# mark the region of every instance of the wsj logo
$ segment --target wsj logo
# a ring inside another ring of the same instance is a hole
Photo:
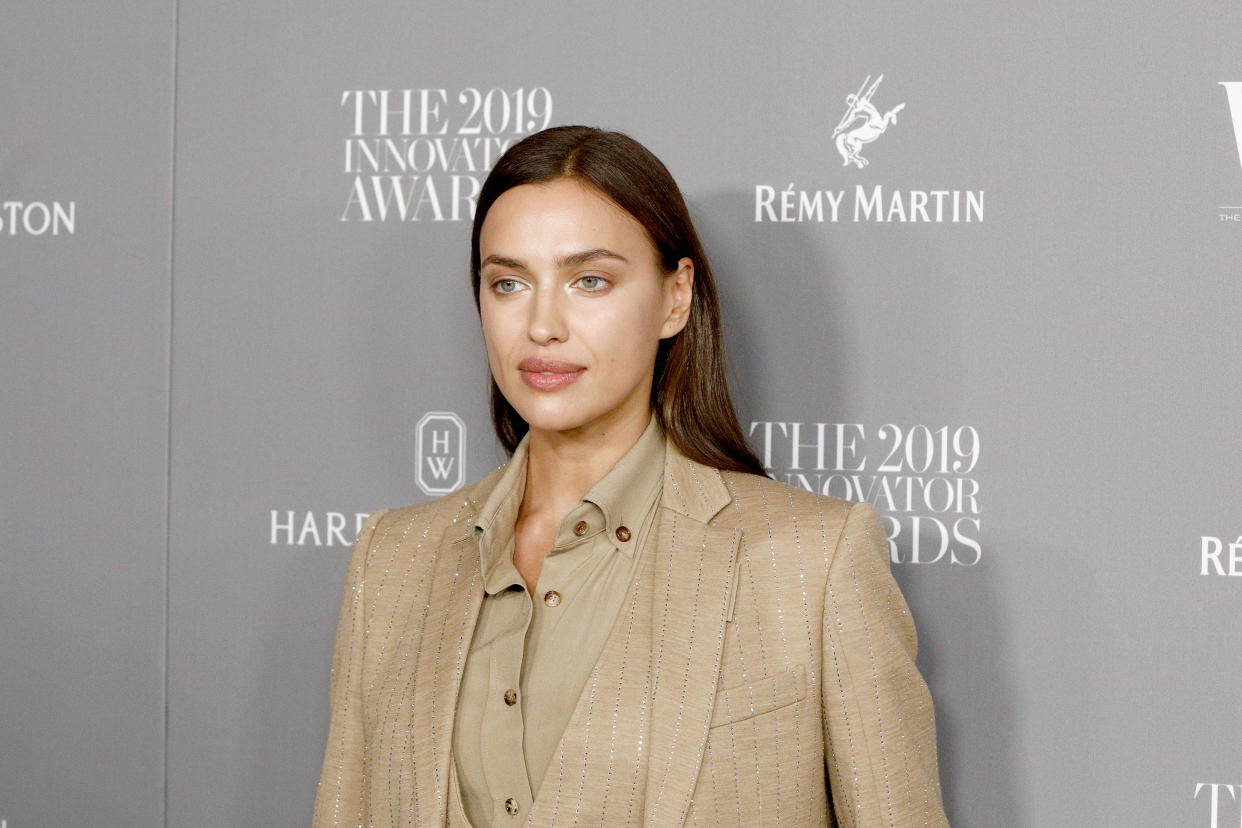
[[[1235,140],[1239,156],[1239,163],[1242,167],[1242,82],[1218,82],[1221,86],[1225,87],[1233,126]]]
[[[1222,807],[1222,790],[1228,797],[1227,802],[1238,802],[1239,796],[1242,792],[1242,785],[1233,785],[1225,783],[1206,783],[1200,782],[1195,785],[1194,799],[1198,800],[1203,792],[1208,792],[1207,798],[1210,810],[1210,828],[1218,828]],[[1225,810],[1242,813],[1242,810],[1236,804],[1231,807],[1226,806]],[[1242,815],[1238,818],[1242,822]]]
[[[0,235],[14,236],[19,234],[32,236],[74,234],[76,221],[76,202],[71,201],[66,204],[57,201],[41,202],[4,201],[0,206]]]
[[[859,154],[864,144],[873,142],[883,134],[891,124],[895,124],[897,114],[906,106],[902,102],[883,114],[870,102],[883,77],[882,73],[872,84],[869,74],[857,93],[852,93],[846,97],[847,109],[832,135],[837,149],[843,159],[843,166],[853,164],[860,169],[870,163]]]
[[[438,495],[451,493],[463,485],[466,447],[466,425],[456,414],[451,412],[429,412],[420,419],[416,427],[417,453],[417,468],[416,479],[419,487],[425,494]]]
[[[1238,537],[1234,542],[1227,544],[1221,538],[1210,536],[1201,536],[1201,575],[1232,576],[1242,576],[1242,536]]]
[[[1229,110],[1231,116],[1235,142],[1238,153],[1239,164],[1242,165],[1242,81],[1232,82],[1223,82],[1217,82],[1225,88]],[[1235,201],[1233,205],[1219,206],[1218,219],[1221,223],[1242,224],[1242,204]]]

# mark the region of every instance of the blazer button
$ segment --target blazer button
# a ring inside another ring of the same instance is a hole
[[[629,541],[631,537],[631,531],[625,526],[619,526],[615,533],[618,540],[624,543]]]
[[[573,529],[575,535],[580,536],[585,535],[589,528],[587,522],[579,520],[575,525]]]
[[[505,807],[508,814],[515,815],[519,812],[520,807],[519,804],[515,798],[511,797],[505,800]]]
[[[503,697],[506,705],[513,706],[517,701],[517,692],[513,689],[508,689],[504,692]]]
[[[550,607],[555,607],[559,605],[561,601],[561,594],[555,590],[550,590],[545,593],[544,598],[545,604]]]

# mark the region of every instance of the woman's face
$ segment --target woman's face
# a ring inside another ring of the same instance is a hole
[[[658,340],[679,333],[688,319],[693,271],[691,259],[683,258],[674,274],[662,274],[655,249],[641,224],[610,200],[578,179],[562,178],[545,183],[520,185],[503,193],[491,206],[480,232],[480,313],[491,371],[502,394],[534,432],[600,433],[619,423],[646,422]]]

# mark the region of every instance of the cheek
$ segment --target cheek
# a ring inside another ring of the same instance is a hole
[[[480,313],[481,328],[489,354],[503,352],[505,343],[509,335],[508,330],[510,326],[506,314],[500,312],[490,303],[485,299],[481,302]]]
[[[503,316],[488,312],[485,305],[481,310],[480,319],[486,355],[494,377],[499,383],[503,378],[503,371],[501,371],[507,338],[504,331]]]
[[[645,297],[644,301],[621,304],[610,309],[606,317],[593,319],[583,327],[583,334],[592,340],[597,354],[614,369],[637,374],[649,368],[658,347],[661,324],[661,308],[658,302]]]
[[[629,318],[623,323],[627,340],[633,341],[635,337],[644,348],[650,347],[652,351],[657,347],[663,323],[664,314],[663,299],[659,292],[653,291],[644,296],[643,301],[629,308]]]

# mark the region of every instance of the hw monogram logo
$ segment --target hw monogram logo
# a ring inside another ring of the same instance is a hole
[[[451,493],[460,487],[464,481],[466,438],[466,425],[456,414],[451,412],[428,412],[418,422],[416,429],[417,450],[416,454],[417,466],[416,480],[419,487],[425,494],[438,495]]]
[[[1225,88],[1232,118],[1235,139],[1239,155],[1239,162],[1242,167],[1242,82],[1218,82]]]
[[[896,116],[906,105],[902,103],[882,114],[870,101],[883,78],[882,73],[872,84],[869,74],[857,93],[846,95],[847,110],[833,132],[834,143],[843,160],[843,167],[852,164],[861,169],[869,163],[860,153],[863,145],[874,141],[884,133],[890,125],[896,123]]]

